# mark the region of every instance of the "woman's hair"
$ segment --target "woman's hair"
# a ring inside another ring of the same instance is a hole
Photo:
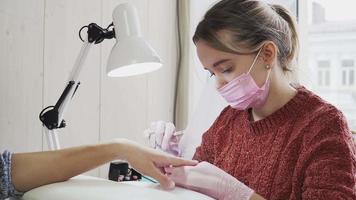
[[[226,52],[237,54],[245,54],[254,52],[261,48],[266,41],[272,41],[278,48],[277,57],[280,65],[284,71],[291,71],[290,66],[296,56],[298,49],[298,37],[294,17],[287,9],[280,5],[274,5],[258,0],[222,0],[209,9],[202,20],[198,25],[195,33],[193,37],[193,42],[196,43],[201,39],[208,43],[213,48]]]

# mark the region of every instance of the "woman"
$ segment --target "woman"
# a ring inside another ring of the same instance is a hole
[[[216,80],[218,93],[230,104],[221,113],[211,127],[203,136],[201,145],[197,148],[193,159],[203,161],[196,166],[167,169],[168,174],[177,184],[209,195],[219,199],[238,199],[242,200],[253,199],[356,199],[356,164],[355,147],[343,113],[304,87],[291,85],[286,76],[289,71],[298,51],[298,38],[294,20],[290,12],[280,5],[272,5],[256,0],[222,0],[213,6],[206,14],[197,27],[193,40],[196,46],[198,56],[203,66]],[[167,124],[166,128],[159,127],[162,131],[152,130],[163,136],[163,143],[157,144],[164,150],[178,154],[177,145],[178,134],[174,133],[171,125]]]
[[[131,141],[123,139],[118,139],[113,142],[105,144],[79,147],[54,151],[31,153],[26,153],[12,154],[7,151],[0,155],[0,200],[10,197],[20,197],[24,192],[43,185],[56,182],[64,181],[74,176],[82,173],[107,162],[117,159],[127,160],[133,167],[142,173],[151,176],[159,181],[163,188],[171,190],[174,186],[174,182],[164,174],[162,172],[163,168],[167,166],[175,166],[196,165],[197,161],[190,161],[163,154],[151,149],[143,147]]]

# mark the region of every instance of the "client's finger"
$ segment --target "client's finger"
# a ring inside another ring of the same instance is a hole
[[[168,160],[169,164],[175,167],[186,166],[194,166],[198,164],[199,162],[195,160],[187,160],[182,158],[176,157],[169,157]]]
[[[152,164],[152,172],[148,175],[160,182],[160,186],[161,185],[163,189],[173,189],[175,187],[175,183],[166,175],[161,172],[157,167]]]

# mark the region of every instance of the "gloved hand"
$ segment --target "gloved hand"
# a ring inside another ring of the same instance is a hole
[[[207,162],[200,162],[197,166],[174,167],[165,168],[167,175],[179,186],[202,193],[212,197],[219,200],[249,200],[254,192],[254,191],[244,184],[232,176],[221,169]]]
[[[152,148],[159,149],[163,151],[176,156],[180,156],[181,152],[181,151],[178,146],[179,141],[184,132],[180,131],[176,131],[175,128],[174,124],[170,122],[158,121],[151,123],[151,124],[150,128],[145,130],[144,132],[145,138],[147,138],[149,142],[149,144]]]

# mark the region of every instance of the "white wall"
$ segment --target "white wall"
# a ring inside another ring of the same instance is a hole
[[[205,86],[210,78],[210,74],[205,70],[199,60],[196,52],[196,48],[193,42],[190,42],[190,47],[189,45],[190,50],[189,77],[188,76],[189,81],[188,96],[188,116],[187,123],[191,121],[196,110],[199,105],[200,96],[204,93]],[[189,35],[190,41],[194,34],[196,28],[199,23],[203,18],[207,10],[215,4],[218,0],[190,0],[190,30]]]
[[[117,4],[129,1],[135,4],[139,13],[144,37],[149,41],[161,57],[164,63],[163,68],[150,74],[126,78],[108,78],[105,73],[106,61],[114,41],[105,41],[101,44],[92,47],[80,78],[81,84],[65,116],[68,125],[65,129],[61,130],[59,136],[62,147],[68,147],[107,141],[112,138],[123,137],[143,143],[142,131],[148,126],[149,122],[160,119],[172,121],[173,115],[173,103],[177,53],[176,18],[176,0],[35,0],[0,0],[0,144],[0,152],[6,149],[16,152],[47,150],[47,146],[38,115],[43,107],[54,104],[63,90],[75,60],[82,44],[78,37],[78,30],[84,25],[94,22],[105,27],[112,21],[111,16],[112,11]],[[107,165],[93,171],[88,174],[107,177]]]

